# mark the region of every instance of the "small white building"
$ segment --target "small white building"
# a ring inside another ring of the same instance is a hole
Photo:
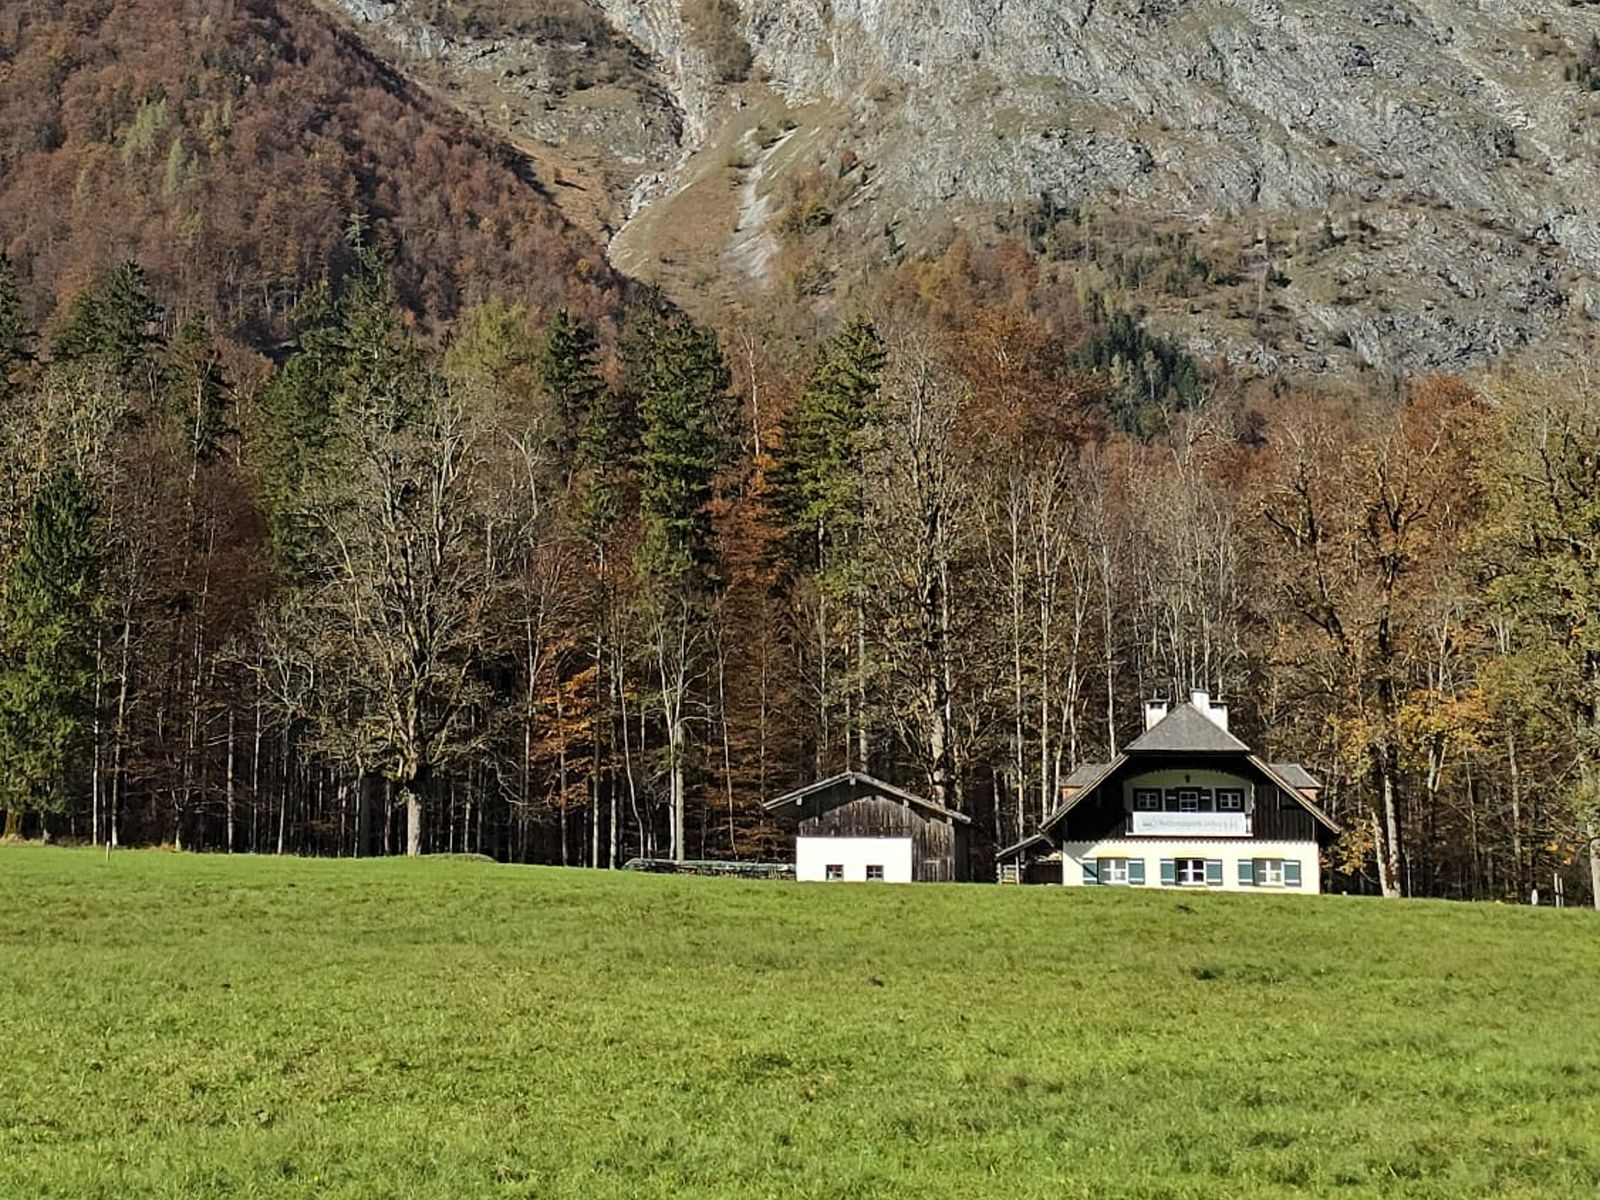
[[[1060,805],[1034,836],[998,853],[1000,878],[1009,882],[1056,882],[1071,886],[1130,886],[1313,893],[1321,889],[1321,852],[1340,831],[1316,804],[1321,785],[1298,763],[1267,763],[1229,731],[1226,706],[1213,704],[1205,691],[1194,691],[1189,701],[1172,710],[1161,700],[1145,705],[1145,731],[1111,762],[1080,764],[1065,781]]]
[[[968,880],[968,833],[971,823],[967,816],[861,772],[847,771],[767,801],[766,809],[797,819],[795,868],[798,881],[866,882],[961,881]]]

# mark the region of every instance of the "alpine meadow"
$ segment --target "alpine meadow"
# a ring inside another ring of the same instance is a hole
[[[1600,1183],[1600,1057],[1592,1019],[1594,914],[1356,899],[1198,896],[968,886],[816,887],[529,868],[459,860],[340,861],[4,848],[0,857],[0,973],[9,1049],[0,1106],[0,1194],[36,1197],[614,1197],[727,1196],[1537,1197],[1588,1194]]]

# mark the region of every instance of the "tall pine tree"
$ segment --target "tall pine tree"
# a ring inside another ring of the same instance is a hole
[[[70,305],[66,321],[53,343],[53,354],[58,361],[101,360],[126,382],[132,382],[151,368],[160,342],[159,327],[163,312],[152,298],[143,268],[131,261],[123,263],[97,285],[77,297]]]
[[[686,857],[687,776],[690,747],[688,732],[690,692],[705,653],[704,627],[708,590],[717,583],[711,568],[709,509],[716,476],[729,459],[734,402],[729,390],[732,381],[714,334],[683,317],[650,317],[629,342],[630,377],[636,392],[641,431],[638,470],[644,537],[638,564],[646,582],[647,614],[662,711],[668,735],[668,772],[673,856],[680,862]]]
[[[62,467],[45,478],[34,495],[24,527],[22,543],[6,577],[0,604],[0,803],[7,811],[6,834],[17,834],[24,810],[57,811],[65,806],[79,766],[88,759],[83,746],[91,728],[95,662],[94,643],[100,572],[92,499],[78,472]]]
[[[7,396],[12,386],[12,377],[31,360],[32,332],[25,316],[12,262],[4,255],[0,253],[0,401]]]
[[[816,692],[819,707],[817,733],[819,771],[826,767],[832,740],[831,711],[837,701],[846,705],[845,755],[866,770],[870,750],[866,716],[868,680],[861,541],[866,505],[866,458],[880,415],[880,389],[887,353],[872,321],[857,315],[822,346],[807,384],[785,423],[783,464],[780,473],[780,494],[800,560],[809,562],[816,584]]]

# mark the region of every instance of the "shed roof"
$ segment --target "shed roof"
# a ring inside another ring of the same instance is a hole
[[[801,802],[809,796],[841,786],[875,792],[898,799],[935,815],[966,825],[972,824],[971,818],[964,814],[883,781],[867,773],[848,770],[790,791],[766,801],[764,807],[769,810]]]
[[[1248,752],[1248,746],[1190,703],[1186,701],[1128,745],[1127,753],[1152,752]]]

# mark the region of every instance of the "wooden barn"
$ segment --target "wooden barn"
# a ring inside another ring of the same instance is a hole
[[[861,772],[847,771],[769,800],[765,808],[796,819],[795,878],[800,881],[965,882],[970,876],[968,861],[970,819],[965,815]]]

